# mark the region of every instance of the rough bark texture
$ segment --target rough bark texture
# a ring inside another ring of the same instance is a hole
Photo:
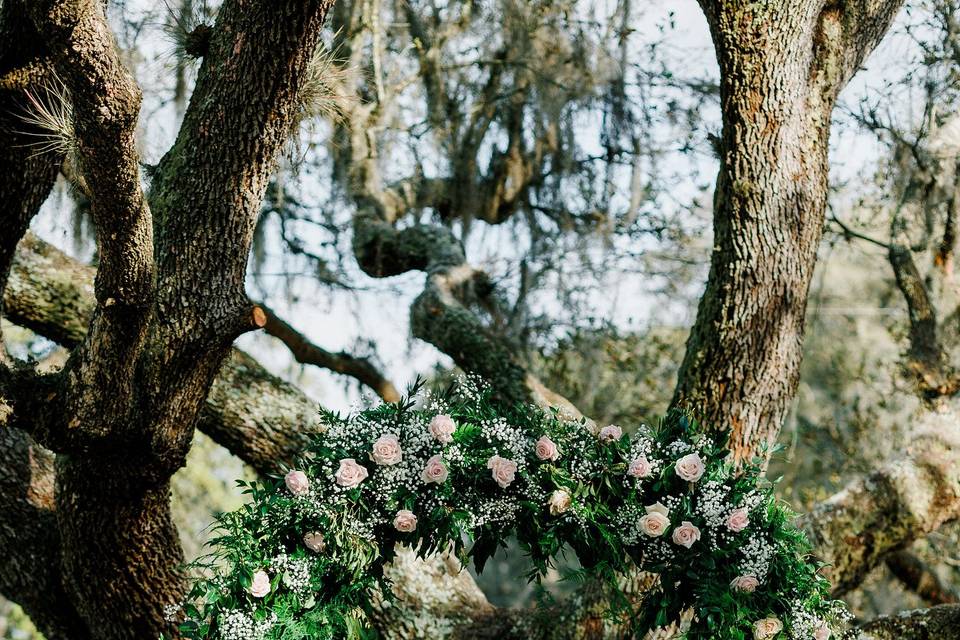
[[[63,154],[61,150],[38,153],[37,143],[43,144],[48,133],[34,123],[24,122],[22,115],[30,96],[42,102],[47,100],[42,74],[36,72],[34,66],[44,67],[44,49],[37,44],[33,26],[14,3],[0,4],[0,76],[5,80],[0,85],[0,136],[3,152],[0,156],[0,202],[5,209],[2,215],[4,229],[0,241],[0,292],[4,288],[17,244],[53,185]],[[0,330],[0,363],[7,357]],[[3,317],[3,306],[0,300],[0,317]]]
[[[213,384],[200,415],[198,428],[261,473],[274,473],[282,464],[291,463],[303,449],[317,425],[317,405],[298,389],[269,373],[249,355],[238,349],[232,349]],[[28,232],[16,253],[4,299],[10,320],[71,349],[85,337],[95,305],[93,290],[94,268],[81,264]],[[7,427],[10,416],[0,413],[0,428]]]
[[[805,519],[804,524],[811,541],[823,559],[830,564],[829,576],[838,595],[856,587],[873,567],[882,562],[886,554],[904,547],[912,541],[940,527],[943,523],[960,517],[960,418],[955,410],[947,409],[925,414],[923,423],[918,425],[910,448],[904,457],[891,461],[870,474],[852,482],[842,491],[815,507]]]
[[[960,640],[960,605],[943,605],[928,609],[901,613],[897,615],[879,618],[863,626],[855,640]]]
[[[721,165],[714,197],[714,247],[708,281],[687,346],[673,403],[693,408],[708,425],[731,432],[733,451],[741,460],[775,439],[797,387],[807,298],[823,224],[827,190],[829,125],[836,95],[880,38],[902,1],[836,3],[814,0],[748,3],[718,0],[702,0],[720,65],[723,132],[720,151]]]
[[[24,433],[16,429],[0,428],[0,525],[0,547],[5,551],[0,566],[0,592],[17,601],[48,640],[80,640],[92,638],[73,606],[61,582],[60,563],[60,541],[56,523],[54,500],[54,460],[52,454],[38,446]]]
[[[73,338],[74,347],[63,371],[41,376],[22,366],[0,366],[5,424],[25,430],[56,452],[51,533],[59,544],[59,581],[80,623],[74,635],[106,639],[155,638],[161,633],[176,635],[175,626],[164,620],[163,607],[180,601],[185,584],[179,569],[182,554],[169,509],[169,478],[183,462],[215,377],[237,335],[258,325],[258,317],[243,291],[247,255],[264,188],[299,109],[298,93],[332,0],[270,2],[237,0],[221,5],[178,141],[159,165],[150,199],[154,218],[141,187],[134,137],[141,91],[124,67],[104,14],[105,3],[52,0],[29,2],[4,2],[3,29],[32,24],[35,43],[64,84],[73,111],[69,144],[75,151],[75,167],[90,198],[97,230],[98,262],[89,321],[84,330],[62,328],[62,338]],[[12,251],[50,183],[39,178],[22,192],[11,191],[2,218],[17,234],[3,237],[0,267],[4,285]],[[29,160],[12,153],[3,159],[15,164],[4,179],[38,172]],[[277,448],[250,447],[250,458],[277,454]],[[232,404],[229,395],[215,394],[221,413]],[[31,600],[32,594],[5,592],[16,600]],[[91,303],[73,298],[66,307]],[[14,545],[32,544],[23,536]]]

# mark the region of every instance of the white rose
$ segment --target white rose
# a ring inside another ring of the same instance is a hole
[[[649,477],[652,471],[652,466],[645,456],[640,456],[632,461],[629,466],[627,471],[628,475],[638,478],[644,478]]]
[[[673,530],[672,539],[675,544],[689,548],[700,539],[701,533],[699,529],[689,521],[682,521],[680,526]]]
[[[675,469],[676,474],[681,478],[689,482],[696,482],[702,477],[705,471],[705,466],[698,453],[692,453],[683,457],[676,462]]]
[[[602,428],[599,433],[599,438],[601,442],[608,443],[620,440],[623,434],[621,427],[614,425],[610,425]]]
[[[444,444],[448,444],[453,440],[452,436],[456,429],[456,425],[452,418],[447,415],[441,414],[434,417],[429,424],[429,430],[435,439]]]
[[[641,532],[650,537],[658,537],[663,535],[669,527],[668,511],[665,506],[658,502],[653,505],[645,507],[647,514],[640,518],[639,525]]]
[[[424,482],[440,484],[444,482],[448,476],[448,471],[440,455],[434,455],[428,460],[426,465],[422,472],[421,477]]]
[[[665,517],[669,517],[669,511],[667,507],[659,502],[657,502],[652,505],[646,506],[645,509],[647,513],[659,513]]]
[[[412,532],[416,529],[417,523],[417,517],[410,511],[405,509],[398,511],[393,522],[394,526],[398,531],[406,533]]]
[[[570,493],[562,489],[554,490],[548,499],[549,510],[552,515],[558,515],[567,511],[571,505],[571,497]]]
[[[498,455],[495,455],[487,460],[487,468],[491,470],[491,476],[501,488],[506,488],[515,480],[515,476],[518,466],[516,462]]]
[[[287,489],[295,496],[301,496],[306,495],[309,491],[309,482],[308,478],[304,472],[297,470],[291,470],[286,474],[284,479]]]
[[[305,534],[303,538],[304,545],[313,552],[319,553],[325,550],[325,543],[324,536],[318,532],[310,532]]]
[[[262,598],[269,594],[271,589],[271,583],[268,575],[264,570],[255,571],[249,591],[255,598]]]
[[[829,640],[832,634],[828,626],[823,622],[814,633],[814,640]]]
[[[730,586],[733,590],[751,593],[754,592],[759,585],[759,581],[754,575],[743,575],[735,578],[731,581]]]
[[[397,436],[393,434],[383,434],[373,443],[371,457],[374,462],[379,465],[394,465],[402,461],[402,450]]]
[[[555,461],[559,459],[559,452],[555,443],[548,437],[545,435],[538,439],[535,446],[535,453],[540,460],[545,460]]]
[[[753,626],[753,632],[754,640],[769,640],[773,638],[782,630],[783,626],[779,619],[773,616],[756,621]]]
[[[366,468],[359,464],[352,458],[339,460],[339,467],[335,475],[335,479],[338,485],[347,488],[352,488],[358,486],[362,481],[368,477],[368,472]]]

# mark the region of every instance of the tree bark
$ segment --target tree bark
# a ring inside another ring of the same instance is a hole
[[[837,94],[879,40],[902,2],[893,0],[856,3],[836,3],[814,0],[766,3],[702,0],[720,65],[723,126],[720,151],[721,164],[714,197],[714,246],[708,280],[688,342],[672,405],[689,407],[710,427],[731,432],[731,447],[737,459],[744,460],[775,440],[798,384],[807,298],[823,225],[827,193],[828,143],[831,114]]]
[[[960,605],[942,605],[928,609],[901,613],[894,616],[886,616],[863,625],[854,640],[960,640]]]
[[[29,17],[56,74],[63,79],[72,108],[71,140],[97,227],[98,260],[91,317],[62,372],[40,375],[20,366],[0,366],[5,423],[25,429],[56,452],[53,519],[60,548],[60,583],[82,624],[76,633],[108,640],[178,635],[174,623],[164,619],[163,607],[180,601],[186,584],[180,572],[182,553],[170,515],[169,478],[183,462],[215,376],[237,335],[258,326],[258,316],[244,294],[244,277],[250,241],[266,183],[278,153],[297,121],[299,90],[332,0],[270,2],[235,0],[222,4],[178,140],[159,166],[148,207],[141,186],[134,136],[141,92],[121,62],[104,13],[104,3],[51,0],[30,3],[14,0],[3,4]],[[26,225],[23,213],[16,213],[17,237],[4,237],[4,285],[12,249]],[[11,212],[29,211],[44,195],[16,194]],[[19,601],[30,594],[11,594]]]

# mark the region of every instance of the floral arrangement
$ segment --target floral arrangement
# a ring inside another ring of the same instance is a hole
[[[793,514],[776,500],[757,463],[736,470],[730,462],[723,438],[703,430],[683,412],[672,412],[655,428],[641,426],[631,438],[615,425],[592,431],[586,424],[529,406],[503,412],[474,382],[466,381],[439,395],[416,389],[410,399],[345,416],[325,414],[326,427],[285,477],[244,485],[252,500],[240,510],[222,515],[205,577],[196,582],[184,607],[183,636],[194,639],[273,640],[304,638],[368,638],[368,617],[375,592],[391,597],[383,567],[394,557],[396,543],[409,545],[423,555],[451,547],[464,564],[472,561],[478,570],[508,536],[516,536],[541,576],[566,547],[575,552],[585,574],[604,581],[615,591],[621,574],[635,568],[659,574],[657,585],[644,594],[611,598],[610,616],[635,638],[693,612],[687,639],[824,640],[838,635],[847,615],[841,603],[828,599],[828,588],[802,534],[792,524]]]

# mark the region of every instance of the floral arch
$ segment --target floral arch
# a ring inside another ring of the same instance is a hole
[[[688,639],[824,640],[838,635],[847,615],[842,603],[828,599],[829,587],[787,508],[776,500],[756,464],[735,472],[720,436],[709,434],[682,412],[672,412],[655,428],[641,427],[631,438],[615,425],[592,431],[583,424],[530,406],[504,413],[474,384],[466,380],[443,395],[416,391],[411,399],[346,416],[325,415],[328,426],[314,441],[296,467],[281,478],[244,485],[252,500],[241,509],[220,516],[213,554],[204,561],[205,576],[196,582],[184,607],[183,636],[198,640],[279,640],[370,637],[366,618],[377,590],[389,594],[383,568],[394,556],[396,543],[410,545],[422,556],[451,547],[464,564],[472,561],[478,569],[509,536],[516,536],[541,576],[564,549],[572,550],[588,575],[603,581],[614,596],[620,594],[618,576],[637,568],[660,575],[655,588],[639,600],[612,596],[609,615],[634,638],[680,617],[682,611],[694,611]]]

